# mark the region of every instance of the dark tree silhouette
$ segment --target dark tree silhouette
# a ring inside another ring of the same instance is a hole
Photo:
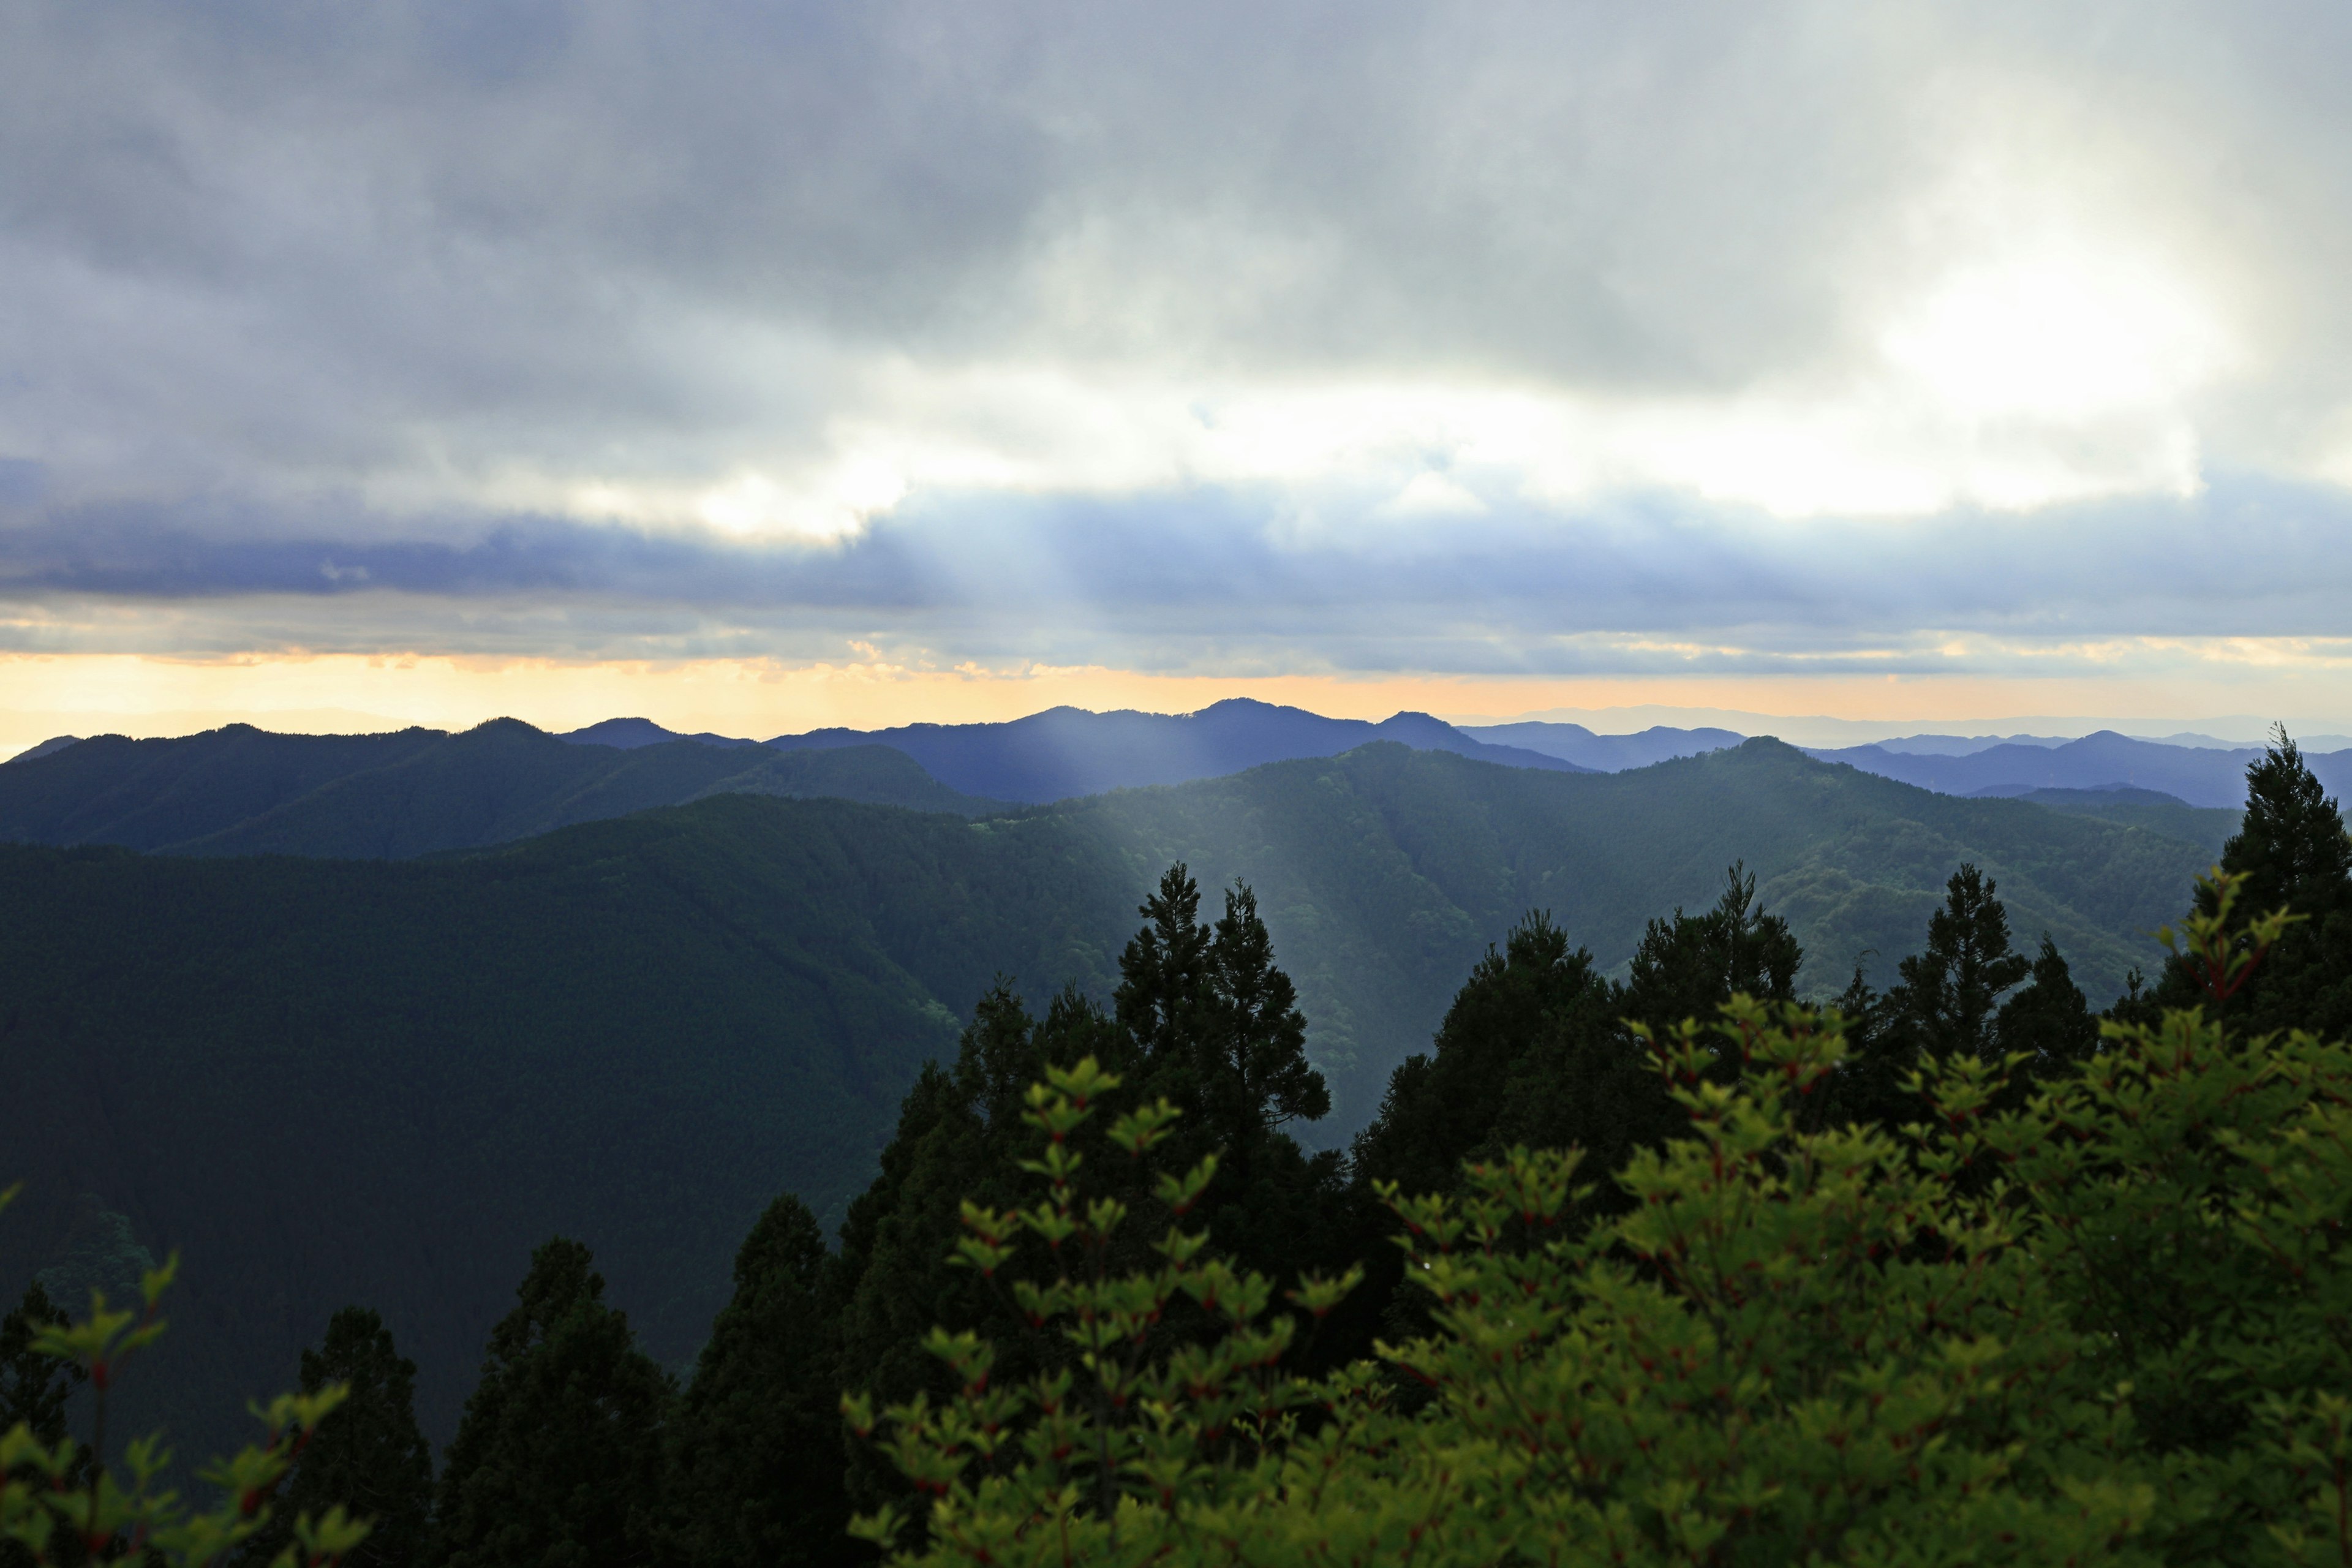
[[[2029,1054],[2029,1071],[2037,1078],[2080,1062],[2095,1054],[2098,1045],[2097,1021],[2051,936],[2045,931],[2032,966],[2030,982],[2003,1003],[1994,1021],[1995,1046],[2001,1055]]]
[[[452,1568],[632,1568],[656,1561],[664,1534],[655,1510],[662,1493],[665,1429],[676,1394],[667,1376],[635,1347],[625,1314],[607,1306],[587,1247],[558,1237],[536,1250],[514,1310],[494,1328],[485,1367],[446,1459],[428,1562]]]
[[[2005,908],[1996,897],[1996,883],[1972,864],[1963,864],[1948,880],[1946,903],[1931,916],[1925,950],[1900,962],[1898,981],[1886,1000],[1906,1045],[1914,1051],[1937,1056],[1964,1053],[1990,1058],[1997,1050],[1992,1024],[2001,997],[2030,974],[2032,962],[2013,952]]]
[[[248,1546],[246,1562],[267,1564],[292,1540],[291,1521],[303,1511],[318,1517],[336,1503],[373,1522],[368,1540],[346,1561],[358,1568],[406,1568],[417,1561],[426,1542],[433,1496],[431,1453],[414,1413],[415,1363],[401,1355],[377,1312],[353,1306],[341,1310],[331,1319],[320,1348],[301,1352],[299,1382],[303,1392],[313,1393],[333,1382],[349,1384],[349,1398],[323,1421],[282,1487],[269,1524]]]
[[[816,1219],[798,1198],[787,1195],[772,1202],[743,1243],[735,1261],[733,1295],[718,1318],[679,1406],[670,1453],[671,1499],[677,1516],[679,1557],[689,1564],[773,1563],[790,1568],[855,1562],[858,1554],[846,1532],[848,1508],[843,1486],[843,1440],[837,1403],[838,1314],[830,1259]]]
[[[1726,890],[1715,907],[1695,917],[1677,908],[1671,917],[1652,919],[1630,966],[1623,1005],[1626,1015],[1656,1028],[1669,1028],[1688,1017],[1708,1023],[1736,993],[1771,1002],[1791,999],[1803,952],[1784,919],[1765,912],[1755,900],[1756,879],[1739,862],[1727,868]]]

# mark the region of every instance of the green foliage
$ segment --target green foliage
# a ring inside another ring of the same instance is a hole
[[[1213,928],[1199,921],[1199,889],[1181,863],[1171,868],[1139,910],[1146,922],[1121,954],[1121,980],[1114,999],[1117,1021],[1150,1068],[1153,1085],[1192,1116],[1201,1136],[1217,1141],[1245,1184],[1252,1162],[1272,1131],[1292,1120],[1318,1120],[1330,1110],[1328,1089],[1305,1056],[1306,1025],[1291,979],[1274,963],[1272,943],[1251,889],[1240,883],[1224,893],[1224,913]]]
[[[792,1568],[850,1560],[835,1376],[838,1329],[836,1282],[816,1220],[796,1197],[777,1198],[752,1229],[736,1258],[733,1297],[719,1315],[672,1423],[667,1500],[676,1519],[677,1556],[688,1563],[762,1563]]]
[[[435,1528],[425,1559],[436,1568],[528,1568],[552,1562],[589,1568],[618,1568],[646,1562],[659,1549],[664,1443],[676,1391],[667,1376],[635,1346],[625,1315],[606,1305],[586,1247],[559,1237],[536,1249],[513,1310],[494,1328],[482,1375],[445,1460]]]
[[[1135,1057],[1133,1042],[1093,1005],[1069,992],[1057,996],[1044,1019],[1034,1019],[1008,984],[999,983],[982,1000],[950,1067],[929,1067],[903,1103],[897,1134],[882,1151],[880,1175],[851,1206],[837,1266],[843,1300],[841,1381],[890,1401],[950,1391],[940,1363],[920,1348],[926,1331],[937,1322],[1007,1336],[1018,1323],[980,1278],[950,1263],[964,1203],[973,1201],[1002,1207],[1019,1202],[1027,1183],[1019,1166],[1031,1143],[1023,1118],[1026,1089],[1053,1064],[1089,1057],[1123,1060]],[[852,1471],[856,1497],[870,1503],[890,1494],[887,1479],[863,1463]]]
[[[1361,1366],[1309,1384],[1280,1370],[1294,1318],[1267,1317],[1268,1283],[1220,1266],[1206,1235],[1171,1226],[1154,1268],[1109,1268],[1128,1205],[1087,1195],[1073,1137],[1117,1085],[1091,1063],[1051,1074],[1029,1097],[1046,1199],[1024,1207],[970,1206],[959,1258],[1079,1351],[1078,1368],[1007,1382],[987,1339],[940,1331],[928,1343],[958,1384],[946,1399],[844,1406],[926,1495],[919,1510],[871,1514],[860,1527],[908,1563],[2336,1563],[2352,1551],[2342,1522],[2352,1490],[2352,1279],[2339,1243],[2352,1209],[2352,1047],[2299,1036],[2241,1040],[2200,1011],[2171,1012],[2157,1028],[2109,1024],[2104,1049],[2019,1097],[2001,1061],[1958,1047],[1929,1054],[1908,1087],[1925,1114],[1908,1128],[1822,1123],[1816,1106],[1847,1054],[1843,1016],[1735,997],[1711,1031],[1689,1024],[1657,1040],[1656,1063],[1687,1121],[1684,1136],[1633,1155],[1620,1178],[1631,1203],[1588,1228],[1572,1224],[1580,1153],[1514,1150],[1472,1164],[1457,1194],[1384,1192],[1407,1229],[1408,1277],[1432,1299],[1431,1331],[1380,1352],[1432,1396],[1407,1411]],[[2211,996],[2225,1003],[2289,925],[2284,910],[2233,930],[2231,878],[2176,938]],[[1172,1106],[1130,1109],[1111,1140],[1140,1153],[1167,1134]],[[1202,1336],[1160,1332],[1163,1313],[1186,1296],[1226,1309]],[[1210,1180],[1199,1170],[1160,1189],[1176,1210]],[[1024,1270],[1023,1237],[1054,1244],[1041,1279]],[[1339,1287],[1318,1283],[1297,1303],[1319,1320]]]
[[[2158,1523],[2174,1539],[2174,1561],[2259,1563],[2338,1561],[2352,1546],[2342,1522],[2352,1444],[2343,1421],[2352,1392],[2352,1352],[2344,1330],[2352,1314],[2352,1277],[2340,1241],[2352,1213],[2352,1047],[2308,1036],[2234,1037],[2201,1010],[2167,1012],[2158,1025],[2107,1025],[2105,1047],[2078,1073],[2055,1079],[2027,1113],[1963,1129],[1959,1148],[2000,1158],[2031,1247],[2084,1339],[2085,1376],[2128,1389],[2138,1437],[2160,1482]],[[2218,1007],[2238,993],[2294,919],[2279,909],[2238,929],[2230,919],[2245,881],[2223,874],[2206,882],[2200,906],[2174,935],[2183,971]]]
[[[267,1428],[266,1439],[201,1472],[221,1497],[211,1510],[192,1509],[164,1480],[172,1456],[158,1436],[131,1439],[117,1462],[109,1447],[110,1401],[131,1364],[140,1363],[165,1330],[159,1305],[176,1271],[176,1258],[143,1273],[138,1308],[110,1308],[102,1290],[92,1290],[89,1318],[77,1321],[49,1303],[37,1283],[0,1328],[0,1354],[5,1354],[9,1425],[0,1435],[0,1540],[13,1562],[79,1565],[133,1561],[156,1568],[217,1564],[248,1552],[290,1511],[272,1568],[320,1568],[341,1563],[369,1538],[369,1523],[352,1519],[339,1501],[319,1512],[275,1500],[284,1478],[347,1394],[340,1384],[320,1386],[253,1408]],[[67,1433],[68,1401],[86,1385],[89,1400],[91,1436],[79,1442]],[[17,1195],[15,1188],[0,1194],[0,1208]]]
[[[1297,1330],[1294,1317],[1268,1314],[1275,1287],[1262,1275],[1203,1255],[1207,1234],[1181,1226],[1215,1178],[1214,1158],[1155,1183],[1156,1205],[1171,1221],[1151,1247],[1160,1262],[1146,1272],[1118,1269],[1117,1245],[1132,1208],[1114,1196],[1080,1197],[1077,1135],[1122,1081],[1089,1058],[1068,1068],[1053,1068],[1027,1094],[1023,1121],[1045,1138],[1040,1157],[1022,1162],[1047,1188],[1039,1203],[997,1210],[967,1204],[955,1259],[1003,1294],[1030,1333],[1062,1345],[1036,1355],[1044,1369],[1020,1382],[998,1374],[996,1347],[972,1332],[932,1331],[924,1348],[952,1370],[956,1392],[935,1405],[926,1395],[888,1407],[886,1447],[919,1492],[934,1500],[923,1521],[935,1551],[951,1561],[1143,1563],[1160,1560],[1194,1533],[1174,1501],[1209,1510],[1262,1489],[1276,1455],[1286,1447],[1316,1391],[1279,1368]],[[1108,1147],[1137,1162],[1164,1142],[1181,1112],[1165,1099],[1121,1113],[1107,1131]],[[898,1508],[887,1505],[856,1522],[858,1535],[889,1547],[908,1522]],[[1291,1299],[1317,1317],[1337,1303],[1349,1282],[1307,1279]],[[1042,1280],[1009,1273],[1022,1236],[1041,1241],[1053,1261]],[[846,1398],[842,1408],[861,1436],[877,1429],[869,1398]],[[1205,1333],[1171,1335],[1162,1326],[1185,1304]]]
[[[68,1402],[89,1381],[88,1372],[74,1360],[37,1349],[35,1342],[46,1331],[68,1325],[69,1315],[51,1300],[37,1279],[27,1287],[24,1299],[0,1321],[0,1431],[22,1424],[42,1443],[52,1447],[66,1436]]]
[[[2233,1025],[2256,1032],[2302,1028],[2334,1037],[2352,1032],[2352,837],[2347,835],[2339,807],[2310,772],[2295,744],[2281,726],[2264,754],[2247,768],[2248,797],[2242,830],[2223,847],[2219,868],[2242,880],[2244,899],[2258,910],[2284,909],[2302,918],[2266,956],[2262,973],[2231,994],[2223,1010]],[[2178,963],[2168,968],[2156,994],[2160,1005],[2182,1008],[2199,998],[2201,987],[2196,974]],[[2199,913],[2210,915],[2213,894],[2200,894]]]
[[[1286,1282],[1351,1247],[1337,1155],[1306,1156],[1281,1124],[1323,1109],[1322,1083],[1303,1056],[1304,1024],[1248,888],[1232,889],[1215,927],[1199,921],[1199,889],[1180,864],[1139,910],[1145,923],[1125,949],[1114,1016],[1066,989],[1037,1020],[1002,980],[981,1003],[951,1068],[928,1070],[908,1099],[875,1186],[854,1205],[843,1236],[843,1370],[847,1382],[889,1402],[952,1394],[950,1375],[921,1348],[928,1326],[994,1336],[1006,1345],[1002,1374],[1022,1378],[1048,1373],[1068,1357],[1025,1328],[1026,1314],[949,1258],[969,1201],[1004,1210],[1020,1203],[1031,1139],[1027,1090],[1042,1075],[1089,1059],[1183,1113],[1165,1155],[1216,1173],[1191,1203],[1225,1236],[1230,1256]],[[1104,1198],[1129,1205],[1152,1201],[1150,1184],[1119,1162]],[[852,1471],[855,1496],[869,1506],[893,1494],[887,1479],[863,1464]],[[1121,1264],[1145,1255],[1131,1237]]]
[[[68,1405],[89,1383],[89,1372],[73,1360],[36,1349],[36,1339],[44,1330],[68,1325],[70,1317],[53,1301],[38,1279],[29,1285],[21,1302],[0,1321],[0,1433],[21,1427],[45,1450],[55,1451],[68,1437]],[[84,1445],[62,1479],[69,1491],[89,1485],[95,1458]],[[68,1533],[51,1542],[50,1560],[71,1568],[82,1559],[79,1538]],[[22,1542],[0,1540],[0,1563],[8,1568],[26,1568],[35,1559]],[[42,1466],[24,1463],[8,1473],[9,1479],[20,1484],[52,1484]]]
[[[424,1550],[433,1499],[431,1451],[418,1426],[414,1409],[415,1363],[399,1354],[390,1332],[373,1310],[350,1306],[333,1315],[320,1349],[302,1352],[298,1387],[308,1395],[336,1386],[345,1391],[341,1404],[322,1420],[283,1486],[284,1505],[249,1545],[246,1559],[256,1563],[271,1561],[290,1539],[292,1517],[299,1512],[320,1512],[337,1502],[372,1523],[369,1538],[345,1559],[355,1568],[410,1568]]]

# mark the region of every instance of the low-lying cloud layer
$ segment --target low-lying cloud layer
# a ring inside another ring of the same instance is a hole
[[[0,648],[198,654],[285,648],[835,658],[854,641],[925,657],[1204,671],[2160,670],[2172,654],[2328,667],[2351,637],[2352,118],[2331,68],[2352,47],[2341,8],[1282,4],[1189,5],[81,5],[23,0],[0,15]]]

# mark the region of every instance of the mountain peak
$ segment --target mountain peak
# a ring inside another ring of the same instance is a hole
[[[576,744],[593,744],[622,749],[633,749],[663,742],[678,738],[677,734],[643,717],[614,717],[571,731],[560,733],[556,738]]]
[[[758,746],[760,742],[706,732],[686,734],[671,731],[643,717],[617,717],[558,735],[554,738],[574,744],[600,745],[626,751],[679,741],[689,741],[703,744],[732,748]]]

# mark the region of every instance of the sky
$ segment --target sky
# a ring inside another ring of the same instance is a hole
[[[61,731],[163,732],[236,718],[314,730],[517,716],[558,728],[624,712],[736,733],[1013,716],[1058,702],[1183,710],[1240,694],[1365,717],[1674,706],[1953,727],[2019,714],[2140,717],[2157,729],[2222,714],[2352,725],[2352,9],[2296,4],[1303,3],[430,4],[0,2],[0,752]]]

